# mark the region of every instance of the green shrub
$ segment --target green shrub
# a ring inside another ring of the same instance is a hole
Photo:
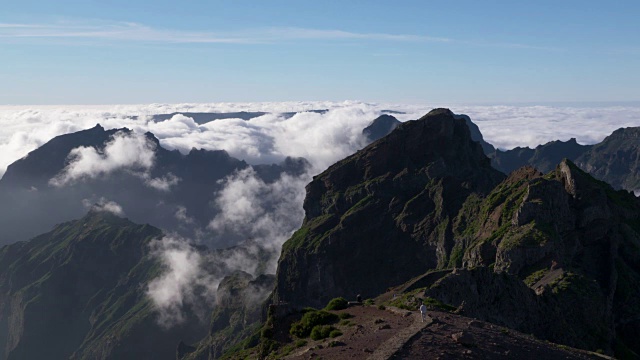
[[[339,318],[342,319],[348,319],[353,317],[353,315],[349,313],[345,313],[347,312],[338,314]]]
[[[372,299],[366,299],[364,302],[365,305],[374,305],[375,301]]]
[[[295,347],[299,348],[300,347],[305,346],[307,343],[307,341],[302,339],[300,339],[295,342]]]
[[[312,307],[306,307],[300,310],[300,312],[304,314],[304,313],[313,312],[311,311],[316,311],[318,310]]]
[[[335,298],[330,301],[329,302],[325,308],[325,310],[339,310],[346,309],[348,306],[348,301],[341,297],[337,297],[339,298]]]
[[[326,325],[334,323],[338,321],[339,317],[335,314],[322,310],[317,311],[313,311],[305,313],[300,321],[293,323],[290,329],[290,334],[296,336],[300,338],[305,338],[309,336],[312,330],[315,326],[322,325]]]
[[[331,333],[335,330],[336,330],[333,326],[327,325],[317,325],[313,327],[313,328],[310,335],[312,340],[321,340],[326,338],[330,336]]]
[[[378,304],[378,309],[381,310],[386,310],[386,307],[384,305],[380,304],[379,306]]]
[[[336,330],[331,331],[329,335],[329,337],[334,338],[338,337],[339,336],[343,335],[343,334],[340,330],[336,329]]]

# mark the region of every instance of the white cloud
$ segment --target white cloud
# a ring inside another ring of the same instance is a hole
[[[68,157],[69,163],[62,172],[50,180],[50,184],[57,186],[62,186],[72,182],[87,178],[91,179],[106,175],[114,171],[122,169],[130,169],[144,173],[148,171],[154,164],[155,156],[154,149],[156,145],[143,135],[118,132],[113,137],[105,146],[102,151],[93,147],[80,147],[72,149]],[[149,179],[149,185],[160,189],[165,186],[168,190],[169,181],[176,181],[174,175],[173,179]]]
[[[267,261],[269,272],[274,273],[281,246],[301,224],[304,216],[302,205],[305,194],[304,187],[311,179],[311,175],[307,174],[297,177],[284,174],[276,181],[272,183],[266,183],[259,178],[253,169],[247,168],[227,177],[224,181],[225,187],[217,193],[215,205],[219,210],[218,214],[209,224],[208,228],[219,234],[232,234],[242,236],[246,239],[251,239],[251,244],[259,250],[266,251],[271,258]],[[227,260],[231,267],[239,269],[257,276],[255,262],[249,261],[245,262],[240,258]]]
[[[189,225],[194,224],[195,220],[187,215],[187,208],[183,206],[178,206],[176,211],[175,214],[175,218],[181,222]]]
[[[167,192],[169,191],[171,187],[176,185],[182,180],[176,176],[172,173],[169,173],[161,177],[152,178],[145,172],[142,176],[146,185],[160,191]]]
[[[124,218],[125,214],[122,207],[117,203],[101,197],[95,203],[88,199],[83,199],[83,205],[88,209],[95,211],[108,212]]]
[[[177,237],[167,236],[151,243],[152,255],[159,259],[165,269],[162,275],[150,282],[147,286],[147,294],[152,300],[158,310],[159,316],[158,322],[163,326],[167,327],[184,322],[184,305],[194,305],[199,295],[209,296],[212,300],[218,285],[219,281],[203,270],[201,266],[203,260],[200,252],[191,246],[187,240]],[[202,294],[197,294],[198,286],[203,286],[206,291]]]
[[[452,40],[447,38],[413,34],[362,33],[333,29],[314,29],[290,27],[277,27],[246,29],[238,31],[214,32],[202,31],[198,32],[152,27],[137,23],[121,22],[94,21],[90,23],[26,24],[16,24],[0,23],[0,38],[17,39],[50,39],[54,38],[73,39],[90,39],[113,40],[132,42],[196,43],[225,43],[246,44],[273,43],[285,41],[300,40],[366,40],[402,42],[447,42]]]

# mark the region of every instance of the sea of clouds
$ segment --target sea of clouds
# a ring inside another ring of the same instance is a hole
[[[152,186],[159,182],[167,192],[175,179],[158,179],[144,178],[153,163],[151,147],[142,134],[150,130],[160,141],[161,146],[186,153],[193,148],[226,151],[232,156],[254,164],[266,164],[280,162],[288,156],[305,158],[312,164],[307,173],[300,176],[283,175],[274,183],[265,183],[249,168],[224,178],[224,188],[216,193],[212,206],[219,207],[219,212],[209,223],[203,234],[232,232],[252,241],[249,251],[270,253],[267,272],[274,273],[281,246],[300,225],[303,219],[304,187],[314,175],[366,145],[361,130],[386,109],[404,113],[393,115],[402,121],[418,118],[436,106],[423,105],[377,104],[350,101],[344,102],[228,103],[198,104],[170,104],[91,106],[0,106],[0,177],[10,164],[56,136],[93,127],[98,123],[107,129],[127,127],[135,132],[131,135],[115,137],[102,152],[85,147],[72,150],[68,167],[50,183],[55,186],[61,186],[122,168],[132,168]],[[598,143],[618,127],[640,126],[640,107],[466,106],[460,105],[449,107],[456,113],[469,115],[483,133],[485,140],[499,148],[507,149],[519,146],[534,146],[553,140],[567,140],[575,136],[580,144]],[[215,290],[224,275],[230,271],[241,270],[257,276],[259,271],[246,253],[226,258],[205,259],[192,245],[194,241],[169,235],[153,245],[152,252],[165,266],[165,272],[147,286],[147,292],[158,308],[160,322],[166,326],[182,321],[185,307],[197,307],[196,288],[205,288],[204,295],[209,301],[215,301]],[[178,114],[165,121],[152,121],[151,115],[181,112],[236,112],[240,111],[263,112],[269,113],[249,120],[225,119],[198,125],[192,118]],[[127,210],[107,199],[101,199],[98,205],[101,209],[123,215]],[[201,265],[211,261],[224,262],[225,273],[208,271]],[[190,220],[184,209],[178,209],[176,216],[188,224]],[[283,116],[284,112],[299,112],[293,116]],[[328,109],[326,113],[304,111]]]

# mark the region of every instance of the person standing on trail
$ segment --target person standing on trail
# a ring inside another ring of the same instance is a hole
[[[422,322],[426,322],[427,310],[426,306],[423,301],[419,309],[421,314],[422,320]]]

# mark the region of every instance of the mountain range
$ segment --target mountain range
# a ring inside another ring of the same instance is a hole
[[[335,298],[375,298],[392,290],[402,296],[385,306],[413,306],[405,299],[432,301],[471,317],[563,345],[634,359],[640,354],[637,339],[640,328],[640,200],[628,191],[638,188],[639,128],[619,129],[597,145],[579,145],[575,140],[550,142],[533,149],[496,150],[467,116],[454,114],[448,109],[435,109],[420,119],[402,123],[385,113],[362,132],[371,144],[328,168],[307,184],[302,226],[283,244],[275,276],[268,267],[274,249],[265,249],[232,232],[206,242],[209,248],[185,241],[180,249],[170,247],[172,236],[195,237],[220,210],[211,203],[227,177],[239,171],[252,171],[264,183],[276,182],[282,175],[302,176],[308,168],[307,160],[289,157],[282,164],[250,165],[222,151],[193,150],[187,154],[164,149],[153,134],[136,134],[127,129],[106,130],[100,127],[57,137],[10,166],[0,182],[0,199],[4,205],[0,211],[0,238],[6,245],[0,251],[0,353],[3,359],[125,359],[154,358],[203,359],[284,356],[282,350],[300,340],[288,330],[310,307],[321,308]],[[162,254],[185,254],[193,254],[212,289],[199,280],[179,308],[167,310],[179,320],[163,326],[163,312],[150,297],[150,285],[172,270]],[[135,162],[125,162],[118,150],[140,153]],[[232,261],[241,258],[251,264],[251,272]]]
[[[195,237],[196,231],[204,229],[220,210],[212,205],[216,192],[223,188],[225,178],[241,170],[251,169],[262,182],[273,183],[283,174],[299,176],[305,173],[309,163],[303,158],[286,158],[281,164],[263,165],[251,165],[230,156],[223,150],[214,151],[193,149],[186,155],[164,149],[153,134],[135,134],[127,128],[107,130],[96,124],[94,128],[57,137],[10,165],[0,181],[0,203],[13,205],[0,208],[0,243],[5,244],[27,239],[48,230],[55,224],[82,216],[90,205],[106,200],[119,204],[128,217],[140,223],[156,224],[166,230],[180,233],[184,236]],[[230,246],[243,239],[230,232],[214,240],[214,247]],[[125,160],[133,151],[141,161],[129,163]]]

